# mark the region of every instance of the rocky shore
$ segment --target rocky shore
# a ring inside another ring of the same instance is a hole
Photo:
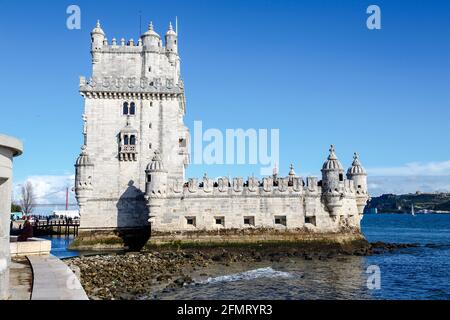
[[[81,282],[86,292],[91,299],[138,299],[142,297],[152,296],[152,292],[157,292],[163,290],[173,290],[192,283],[194,277],[203,277],[214,276],[214,270],[220,270],[237,263],[268,262],[272,263],[294,258],[308,260],[325,260],[337,258],[347,255],[355,255],[359,256],[384,253],[390,251],[415,246],[410,244],[389,244],[378,242],[369,245],[349,246],[342,246],[324,249],[320,246],[309,246],[305,247],[291,246],[271,246],[263,245],[247,246],[245,250],[241,247],[233,247],[177,248],[155,248],[148,252],[122,253],[79,257],[64,260],[72,269],[80,275]]]

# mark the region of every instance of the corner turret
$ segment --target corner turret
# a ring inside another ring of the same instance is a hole
[[[356,192],[356,198],[358,210],[359,213],[362,214],[364,210],[366,204],[369,199],[367,181],[367,174],[365,170],[362,166],[359,159],[359,155],[356,153],[354,153],[353,162],[351,166],[347,172],[347,178],[353,181]]]
[[[169,54],[173,54],[172,53],[177,55],[178,53],[177,37],[177,33],[174,31],[171,23],[169,23],[168,31],[166,32],[165,37],[166,49]]]
[[[92,63],[97,63],[99,60],[99,53],[101,50],[104,44],[105,39],[105,34],[100,25],[100,21],[98,20],[96,25],[94,29],[91,32],[91,45]]]
[[[153,224],[160,214],[162,204],[163,200],[166,196],[167,190],[167,174],[168,172],[165,168],[162,159],[158,150],[156,150],[153,157],[151,162],[148,165],[145,171],[146,173],[146,177],[145,198],[147,202],[147,206],[149,210],[149,222]]]
[[[322,172],[322,194],[326,205],[331,215],[339,215],[339,210],[342,206],[344,189],[344,171],[342,166],[340,162],[337,158],[335,152],[334,146],[332,144],[329,150],[330,152],[326,162],[323,165],[321,172]]]
[[[159,35],[154,31],[153,24],[154,23],[150,22],[148,29],[141,37],[143,45],[146,51],[159,51],[161,47],[161,39]]]
[[[75,168],[75,195],[81,211],[83,206],[91,195],[93,189],[92,184],[92,177],[93,173],[94,165],[91,161],[86,150],[86,146],[83,145],[79,156],[76,161]]]

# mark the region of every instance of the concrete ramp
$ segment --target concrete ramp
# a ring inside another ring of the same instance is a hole
[[[31,265],[33,272],[33,283],[31,296],[31,300],[89,300],[78,278],[75,274],[64,262],[52,255],[29,255],[27,257]]]

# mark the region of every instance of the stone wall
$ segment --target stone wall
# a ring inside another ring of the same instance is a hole
[[[296,190],[291,185],[280,191],[280,187],[273,187],[269,189],[258,187],[252,190],[248,186],[234,190],[232,187],[221,191],[215,187],[206,192],[203,186],[195,190],[185,187],[182,194],[173,193],[165,198],[159,200],[161,205],[151,212],[152,231],[190,231],[253,228],[260,228],[282,230],[306,229],[316,232],[337,232],[344,228],[359,229],[361,216],[358,212],[353,188],[349,188],[341,201],[342,205],[339,210],[337,215],[331,215],[321,198],[321,186],[306,186]],[[310,183],[317,180],[311,179]]]
[[[9,239],[11,204],[12,180],[12,159],[13,157],[22,153],[22,143],[17,139],[4,135],[0,135],[0,300],[8,298],[9,270],[8,272],[10,261],[10,239]]]

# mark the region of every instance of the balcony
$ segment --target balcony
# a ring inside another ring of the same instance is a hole
[[[122,161],[135,161],[137,160],[137,156],[136,145],[123,145],[121,146],[120,147],[119,156],[119,160]]]

